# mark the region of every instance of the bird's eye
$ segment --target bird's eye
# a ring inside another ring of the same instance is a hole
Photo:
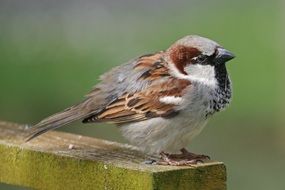
[[[203,65],[207,64],[207,56],[205,55],[200,55],[192,59],[193,60],[193,64],[199,64]]]

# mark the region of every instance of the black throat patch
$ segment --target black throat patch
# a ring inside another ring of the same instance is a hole
[[[225,64],[215,65],[215,71],[216,77],[218,84],[218,88],[214,91],[213,96],[214,97],[211,101],[210,99],[210,109],[207,111],[206,116],[207,117],[214,114],[215,113],[220,111],[226,107],[230,102],[232,94],[231,86],[231,82],[228,76],[227,70]]]

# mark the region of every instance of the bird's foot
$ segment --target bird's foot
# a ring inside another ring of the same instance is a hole
[[[210,160],[210,157],[206,155],[200,155],[189,152],[184,148],[183,148],[179,151],[181,151],[181,154],[170,154],[163,152],[160,153],[161,159],[161,160],[157,162],[157,164],[162,165],[181,166],[189,166],[194,165],[200,163],[204,163],[204,161]]]

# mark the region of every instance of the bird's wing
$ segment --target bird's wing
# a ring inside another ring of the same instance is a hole
[[[177,106],[178,102],[164,101],[161,98],[169,97],[179,101],[187,88],[190,84],[189,80],[176,79],[169,75],[168,69],[165,64],[167,64],[159,53],[157,54],[149,55],[141,57],[139,59],[133,67],[136,77],[124,81],[130,83],[129,86],[125,86],[123,91],[119,93],[109,93],[111,94],[109,102],[101,111],[87,117],[83,120],[84,123],[97,122],[107,122],[121,124],[145,120],[154,117],[170,117],[174,116],[178,113]],[[93,97],[94,95],[92,91],[88,97]],[[136,84],[141,86],[134,86]]]
[[[101,82],[95,86],[82,102],[63,111],[55,114],[43,120],[28,131],[27,141],[28,141],[48,131],[71,123],[78,120],[83,120],[83,122],[110,122],[119,124],[144,120],[154,117],[169,117],[176,113],[175,105],[170,103],[164,103],[160,101],[160,97],[171,96],[177,97],[183,95],[185,88],[191,83],[188,81],[174,78],[170,76],[165,62],[163,58],[164,52],[158,52],[158,53],[142,56],[123,65],[117,67],[108,72],[101,77]]]

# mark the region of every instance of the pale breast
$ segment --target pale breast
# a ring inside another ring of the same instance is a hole
[[[182,148],[187,146],[195,136],[196,136],[201,132],[207,121],[206,116],[207,110],[209,109],[210,105],[209,93],[210,89],[195,85],[190,88],[187,94],[188,95],[182,98],[186,98],[183,104],[179,109],[180,110],[178,115],[172,118],[167,119],[165,118],[153,118],[148,120],[130,124],[126,125],[120,127],[124,137],[128,139],[130,143],[138,147],[143,151],[147,153],[153,154],[158,153],[162,151],[173,152],[178,152]]]

